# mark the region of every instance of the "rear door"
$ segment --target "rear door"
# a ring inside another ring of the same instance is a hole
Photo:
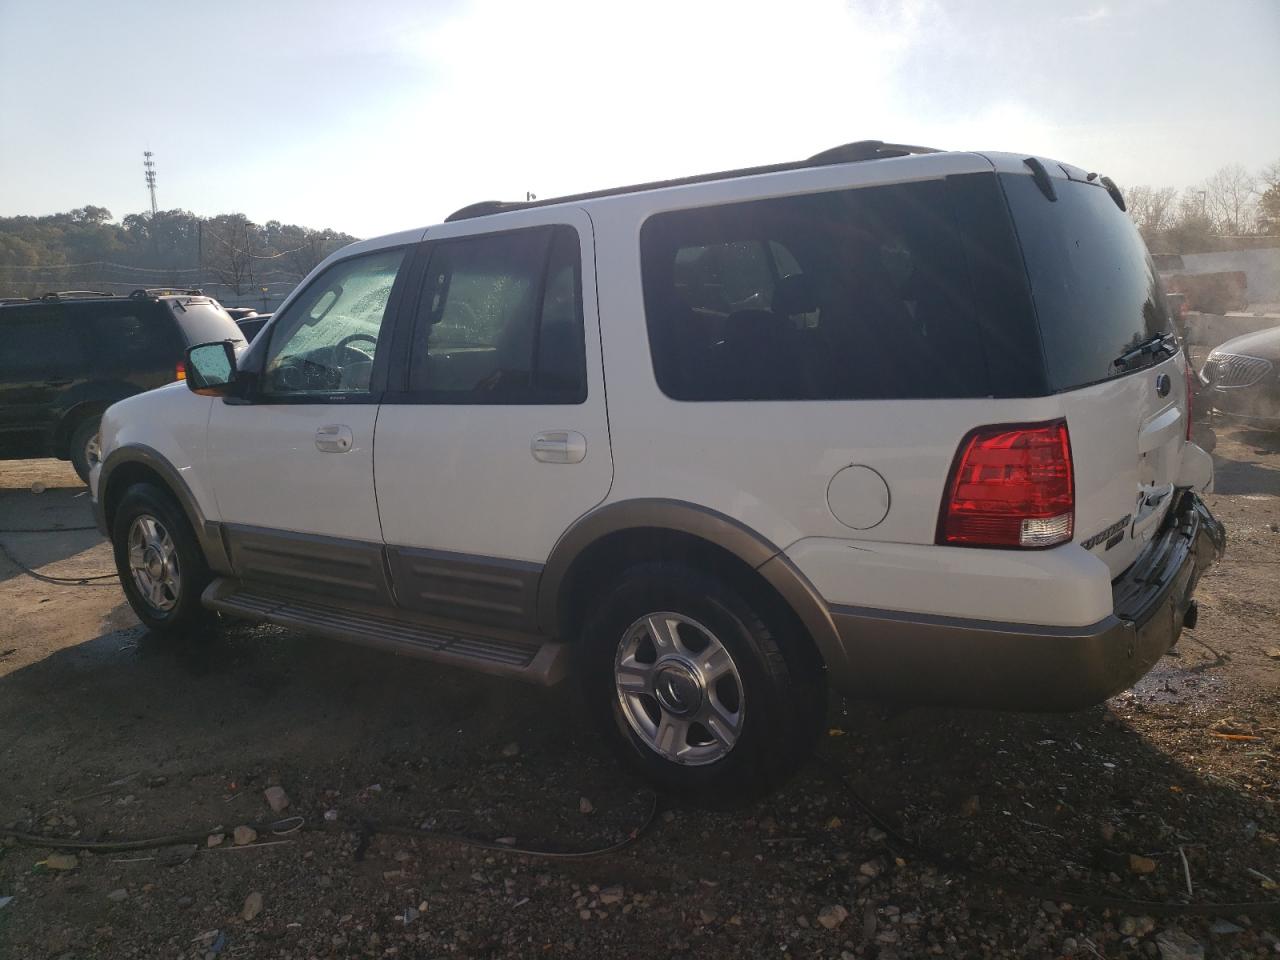
[[[536,583],[543,564],[563,530],[607,496],[613,471],[607,422],[597,314],[591,221],[582,211],[555,209],[501,218],[510,228],[478,233],[474,221],[432,228],[423,282],[396,353],[403,362],[398,389],[387,392],[379,416],[374,458],[378,504],[398,601],[404,606],[450,618],[519,627],[533,623]]]
[[[1135,349],[1173,330],[1158,276],[1137,229],[1103,186],[1082,180],[1053,177],[1056,200],[1051,201],[1027,172],[1000,174],[1021,245],[1041,334],[1048,388],[1058,396],[1070,430],[1076,487],[1075,540],[1104,560],[1115,576],[1129,566],[1155,531],[1171,503],[1186,438],[1186,387],[1182,355],[1173,348],[1134,353]]]
[[[185,344],[161,307],[151,300],[131,300],[98,304],[84,303],[69,307],[82,331],[92,342],[95,357],[94,376],[100,382],[101,398],[113,400],[175,381],[184,356]]]

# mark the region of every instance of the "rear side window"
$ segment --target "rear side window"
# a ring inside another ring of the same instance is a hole
[[[409,388],[421,401],[446,403],[546,404],[583,402],[586,394],[585,361],[579,245],[576,231],[568,227],[538,228],[441,241],[433,245],[415,324]]]
[[[971,280],[945,182],[930,181],[771,199],[659,214],[645,222],[641,237],[645,306],[655,372],[661,390],[675,399],[694,401],[978,397],[990,393],[986,362],[975,318]]]
[[[120,371],[147,371],[173,367],[182,358],[183,348],[173,330],[153,303],[145,301],[68,307],[74,322],[89,326],[97,362],[109,369]]]
[[[1056,393],[1124,374],[1114,361],[1122,354],[1154,336],[1172,330],[1160,279],[1139,233],[1128,216],[1118,208],[1105,189],[1094,184],[1054,180],[1058,202],[1049,202],[1029,175],[1005,174],[1000,177],[1012,212],[1038,316],[1049,388]]]

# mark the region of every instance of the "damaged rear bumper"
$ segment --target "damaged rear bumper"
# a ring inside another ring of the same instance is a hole
[[[890,700],[1007,709],[1055,711],[1079,709],[1101,701],[1129,687],[1148,672],[1177,639],[1194,604],[1194,592],[1200,578],[1225,549],[1225,530],[1194,491],[1182,489],[1155,537],[1133,565],[1113,583],[1114,614],[1085,627],[1056,627],[982,621],[837,606],[830,611],[848,656],[849,674],[832,678],[847,692]]]

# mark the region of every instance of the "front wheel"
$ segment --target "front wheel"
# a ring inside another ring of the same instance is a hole
[[[741,802],[775,787],[806,755],[823,716],[825,700],[821,673],[803,646],[808,641],[768,604],[752,604],[731,583],[678,564],[654,563],[631,568],[588,618],[580,639],[581,681],[593,718],[625,760],[658,786],[698,800],[718,804]]]
[[[201,605],[201,594],[212,578],[190,523],[181,508],[168,492],[152,484],[140,483],[130,487],[124,494],[113,521],[112,540],[118,575],[130,605],[144,626],[156,632],[171,633],[206,624],[213,615]]]

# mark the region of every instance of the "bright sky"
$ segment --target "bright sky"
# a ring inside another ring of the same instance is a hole
[[[1280,0],[906,0],[900,3],[829,0],[645,0],[623,4],[599,0],[252,0],[147,0],[0,0],[0,215],[49,213],[89,204],[107,206],[117,218],[147,208],[141,151],[155,151],[160,208],[182,207],[206,215],[232,211],[368,236],[435,222],[473,200],[541,196],[802,157],[839,143],[870,138],[954,148],[1036,152],[1108,174],[1123,184],[1190,186],[1230,161],[1255,169],[1280,158]]]

